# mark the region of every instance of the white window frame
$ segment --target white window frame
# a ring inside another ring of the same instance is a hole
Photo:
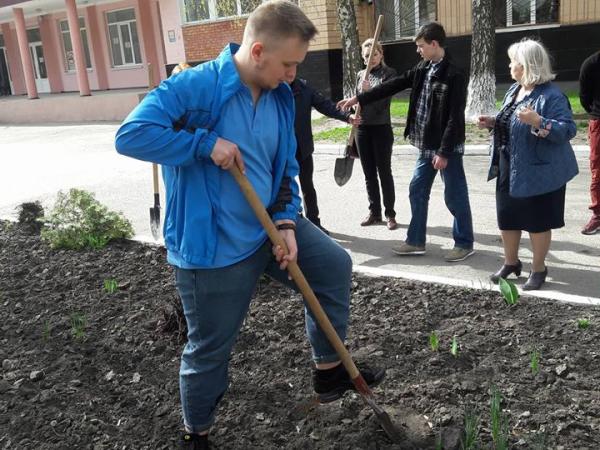
[[[58,25],[59,31],[61,38],[63,53],[64,61],[64,69],[66,73],[72,73],[76,72],[75,63],[72,69],[70,69],[68,64],[67,53],[65,45],[65,34],[69,35],[70,39],[70,29],[63,31],[61,24],[66,23],[68,28],[68,19],[58,19]],[[78,22],[83,18],[83,26],[80,26],[79,30],[81,37],[83,46],[87,48],[87,55],[89,55],[89,67],[86,59],[86,69],[92,69],[91,53],[89,47],[89,40],[87,34],[85,19],[84,17],[78,17]],[[83,39],[83,33],[85,33],[86,39]],[[86,49],[84,47],[84,59],[86,52],[85,54]],[[71,39],[71,46],[73,46],[73,43]],[[72,51],[74,52],[74,48]]]
[[[142,63],[142,55],[137,24],[137,17],[135,8],[131,7],[132,8],[125,8],[107,11],[105,12],[106,28],[108,43],[111,59],[111,66],[114,68],[119,68],[140,66]],[[131,51],[133,62],[129,63],[125,61],[125,55],[124,42],[121,30],[121,25],[127,25],[132,44]],[[115,59],[113,53],[113,47],[111,39],[110,28],[113,25],[117,27],[119,42],[120,53],[122,64],[115,64]],[[134,18],[127,20],[115,22],[109,22],[108,13],[131,10],[134,12]],[[137,44],[140,48],[140,60],[137,62],[133,43],[132,22],[134,25],[136,30]]]
[[[413,0],[413,15],[411,24],[414,24],[414,33],[410,35],[406,34],[402,34],[402,30],[395,26],[393,38],[385,41],[386,42],[390,42],[408,40],[412,40],[416,34],[417,30],[421,27],[422,23],[420,16],[420,5],[421,1],[429,1],[427,0]],[[393,19],[395,23],[403,16],[401,5],[401,0],[393,0]],[[437,2],[435,8],[435,13],[436,19],[438,12]],[[408,13],[404,15],[408,16]]]
[[[228,16],[217,16],[217,2],[223,0],[207,0],[208,6],[209,18],[192,21],[188,21],[186,17],[185,4],[185,0],[179,0],[178,2],[180,10],[181,19],[183,24],[191,24],[213,22],[225,20],[230,20],[236,18],[247,17],[250,13],[242,13],[242,9],[241,0],[235,0],[236,4],[236,13]],[[260,0],[262,4],[267,0]]]
[[[526,27],[538,25],[537,21],[537,0],[529,0],[530,12],[530,18],[529,22],[513,25],[513,0],[501,0],[505,1],[506,7],[506,28],[513,27]],[[539,25],[547,25],[552,26],[554,22],[543,22]]]

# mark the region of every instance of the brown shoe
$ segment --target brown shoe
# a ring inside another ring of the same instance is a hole
[[[390,230],[395,230],[398,226],[397,222],[396,222],[395,218],[391,217],[388,217],[387,220],[387,228]]]
[[[382,220],[381,216],[376,216],[372,214],[370,214],[361,222],[360,226],[368,226],[380,223],[382,222]]]
[[[589,221],[584,227],[581,231],[582,234],[587,235],[592,235],[600,231],[600,216],[596,215],[593,215],[591,219]]]

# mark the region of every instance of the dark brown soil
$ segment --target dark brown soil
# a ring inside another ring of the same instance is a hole
[[[177,377],[181,347],[174,333],[161,332],[166,311],[177,303],[171,268],[166,264],[164,249],[128,241],[114,242],[101,251],[54,251],[15,224],[0,223],[0,361],[0,449],[175,449],[181,427]],[[416,441],[419,448],[433,448],[441,432],[446,448],[458,448],[465,411],[475,411],[481,418],[479,448],[492,448],[490,426],[490,387],[495,384],[503,397],[503,415],[508,421],[510,448],[567,449],[600,449],[600,309],[522,297],[515,307],[506,306],[499,294],[385,278],[356,276],[354,280],[349,348],[357,360],[387,367],[387,379],[375,391],[375,398]],[[305,336],[300,296],[263,279],[231,360],[230,385],[210,440],[218,449],[400,449],[389,441],[359,396],[349,393],[340,402],[311,408],[310,355]],[[85,317],[83,336],[75,337],[72,321],[74,313]],[[540,351],[539,373],[533,376],[529,357],[534,348]],[[103,288],[105,279],[117,279],[118,291],[110,295]],[[436,353],[429,348],[429,335],[434,329],[441,341]],[[449,349],[454,335],[459,343],[458,357],[451,356]],[[579,318],[590,318],[591,326],[583,331],[576,324]]]

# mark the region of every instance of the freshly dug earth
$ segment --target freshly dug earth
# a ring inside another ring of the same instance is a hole
[[[176,332],[164,332],[165,325],[176,325],[171,310],[178,303],[171,269],[165,262],[165,249],[128,241],[114,242],[101,251],[51,251],[45,243],[16,224],[0,223],[0,358],[2,365],[0,384],[0,449],[175,449],[181,425],[177,375],[181,348]],[[511,448],[565,449],[600,449],[600,308],[570,305],[524,297],[514,307],[508,307],[497,292],[468,290],[387,278],[354,276],[348,345],[356,360],[388,368],[387,378],[375,391],[376,398],[417,443],[417,448],[433,448],[441,433],[445,448],[458,448],[465,412],[474,411],[481,419],[479,438],[482,448],[491,448],[490,391],[493,384],[503,396],[502,413],[508,422]],[[211,439],[215,449],[383,449],[402,448],[390,442],[358,395],[350,393],[334,404],[312,407],[310,352],[304,336],[304,320],[300,296],[263,278],[231,359],[230,388],[224,399]],[[539,373],[533,376],[529,358],[533,350],[540,351]],[[119,289],[110,295],[103,287],[105,280],[116,279]],[[438,352],[428,346],[432,330],[441,338]],[[591,326],[583,331],[577,327],[577,318],[590,318]],[[460,347],[456,358],[448,351],[454,335]],[[77,332],[76,317],[85,319]]]

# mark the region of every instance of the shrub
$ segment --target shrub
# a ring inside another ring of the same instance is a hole
[[[39,234],[42,227],[42,223],[41,221],[44,215],[44,210],[39,200],[34,202],[27,202],[23,203],[17,207],[18,213],[18,222],[21,227],[30,233],[35,234]]]
[[[49,216],[43,217],[44,225],[41,234],[42,238],[49,242],[50,246],[55,249],[60,248],[79,250],[85,248],[92,248],[96,249],[104,247],[111,239],[124,238],[129,238],[133,236],[133,228],[130,222],[120,213],[113,212],[97,201],[92,193],[77,189],[72,189],[66,194],[60,191],[57,196],[57,200]]]

